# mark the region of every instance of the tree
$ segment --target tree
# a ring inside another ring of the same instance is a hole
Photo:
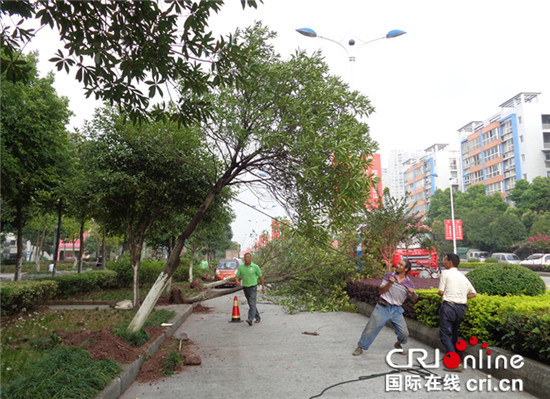
[[[67,169],[68,159],[68,136],[64,127],[68,122],[70,114],[67,99],[58,97],[52,85],[54,80],[52,74],[40,79],[36,67],[36,56],[30,55],[23,58],[28,71],[27,80],[14,83],[6,80],[6,71],[2,70],[1,98],[0,102],[1,138],[1,188],[4,204],[14,209],[14,226],[17,230],[17,252],[16,269],[14,279],[18,282],[21,272],[23,243],[22,231],[39,197],[44,198],[44,194],[54,199],[59,193],[55,194],[56,188],[61,185]]]
[[[416,237],[420,237],[424,232],[432,231],[428,227],[423,225],[420,218],[417,213],[412,212],[405,198],[399,199],[392,197],[388,188],[386,188],[382,196],[374,206],[364,209],[362,214],[364,221],[364,228],[361,229],[364,252],[373,252],[378,253],[380,262],[384,262],[389,272],[391,269],[391,261],[400,243],[409,243]]]
[[[190,128],[179,127],[174,123],[152,122],[135,125],[131,123],[112,109],[104,109],[97,112],[92,122],[84,127],[84,132],[91,140],[84,143],[87,162],[87,173],[85,178],[90,184],[99,204],[99,213],[95,215],[102,223],[118,231],[123,229],[127,231],[130,251],[130,259],[134,273],[134,308],[139,307],[139,271],[142,249],[155,221],[162,219],[165,214],[173,214],[177,209],[180,214],[192,214],[199,206],[208,189],[204,174],[189,165],[200,165],[207,170],[211,166],[210,157],[201,147],[199,132]]]
[[[177,91],[181,94],[171,106],[177,106],[176,112],[170,112],[174,120],[185,122],[206,118],[209,109],[199,96],[213,86],[238,78],[238,70],[232,68],[233,60],[242,56],[240,49],[231,38],[215,40],[208,28],[208,19],[211,13],[219,13],[224,1],[175,0],[166,2],[144,1],[91,1],[61,2],[20,0],[16,2],[1,1],[2,21],[1,47],[6,51],[2,54],[2,70],[7,78],[13,81],[24,79],[26,74],[25,65],[20,63],[20,54],[25,45],[42,27],[47,25],[57,30],[64,45],[50,61],[54,62],[58,70],[76,70],[75,78],[84,85],[87,96],[95,95],[112,105],[120,105],[132,119],[143,119],[150,106],[151,99],[158,94],[162,96],[176,82],[182,82]],[[27,28],[24,20],[39,20],[41,27],[37,29]],[[257,7],[257,0],[241,0],[243,6]],[[170,111],[166,104],[160,104],[156,111],[160,114]],[[206,62],[212,65],[211,72],[200,66]],[[147,92],[142,92],[141,86],[146,86]],[[13,20],[13,26],[6,22]]]
[[[513,245],[515,243],[526,237],[527,232],[525,227],[521,221],[516,215],[506,212],[503,214],[498,216],[489,223],[488,230],[488,234],[486,237],[486,247],[490,252],[503,251],[508,251]]]
[[[357,120],[373,111],[369,101],[357,92],[352,92],[339,78],[329,75],[328,68],[318,53],[308,56],[300,51],[284,62],[267,42],[274,35],[259,24],[236,35],[243,52],[249,55],[246,60],[237,60],[234,67],[242,71],[243,79],[238,85],[222,87],[213,92],[209,99],[213,106],[212,118],[201,126],[207,138],[207,149],[220,159],[220,166],[208,175],[210,190],[202,199],[202,204],[184,230],[178,237],[171,255],[140,309],[130,324],[129,331],[136,331],[140,329],[169,280],[179,265],[182,248],[197,227],[215,198],[227,187],[243,184],[253,188],[262,188],[270,192],[275,199],[289,210],[297,226],[304,230],[340,229],[344,222],[351,220],[354,212],[360,210],[371,186],[371,179],[365,173],[370,163],[368,156],[377,148],[368,135],[368,127]]]
[[[515,186],[511,191],[509,196],[510,200],[514,201],[517,207],[524,212],[529,210],[535,212],[546,212],[550,211],[550,177],[542,177],[535,177],[531,183],[523,179],[517,181]]]

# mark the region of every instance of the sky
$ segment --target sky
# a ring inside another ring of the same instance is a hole
[[[216,34],[230,34],[238,27],[246,27],[259,20],[279,34],[273,44],[284,59],[299,48],[311,52],[321,50],[333,74],[341,76],[354,89],[367,96],[376,110],[366,121],[370,127],[370,134],[379,143],[383,166],[385,162],[384,154],[391,150],[422,150],[436,143],[455,143],[458,139],[457,130],[471,121],[488,119],[499,111],[499,105],[522,91],[541,92],[550,103],[550,31],[548,27],[550,0],[464,0],[460,1],[424,0],[267,0],[257,8],[243,11],[239,0],[227,0],[219,14],[212,16],[210,26]],[[99,102],[84,97],[75,80],[63,72],[56,74],[55,86],[59,94],[69,97],[74,115],[70,127],[78,127],[92,115]],[[258,233],[269,227],[271,218],[235,201],[236,220],[233,224],[234,239],[245,248],[253,243],[252,232]],[[55,70],[47,61],[57,49],[55,36],[43,31],[43,39],[27,49],[40,49],[41,61],[40,68],[44,71]],[[272,216],[284,215],[281,207],[272,202],[259,200],[246,191],[238,198]],[[305,27],[312,28],[320,35],[342,43],[347,50],[328,40],[304,37],[294,30]],[[381,37],[393,29],[407,31],[405,35],[391,39],[377,40],[358,48],[360,43]],[[356,56],[356,61],[352,66],[348,60],[350,52]],[[358,43],[353,49],[346,45],[350,38]]]

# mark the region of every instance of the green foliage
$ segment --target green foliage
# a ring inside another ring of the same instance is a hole
[[[469,258],[468,261],[468,263],[477,263],[480,261],[476,258]]]
[[[13,282],[3,283],[0,285],[1,311],[2,316],[14,314],[34,309],[38,305],[42,305],[50,299],[54,298],[58,291],[58,285],[52,281],[21,281],[19,282]]]
[[[112,271],[90,271],[90,272],[79,274],[70,274],[53,277],[47,277],[39,279],[41,281],[56,281],[58,288],[57,296],[63,298],[69,298],[79,294],[97,290],[110,289],[119,287],[120,282],[116,273]]]
[[[413,308],[415,312],[417,320],[428,327],[439,327],[439,311],[442,301],[442,297],[437,294],[437,290],[417,290],[418,300]]]
[[[281,237],[269,243],[258,251],[252,260],[261,267],[265,282],[275,281],[271,294],[275,295],[274,299],[284,306],[289,312],[294,313],[301,311],[332,311],[353,309],[346,292],[346,281],[357,275],[358,271],[357,259],[349,256],[346,252],[334,249],[329,242],[324,242],[313,237],[305,237],[292,229],[286,223],[281,222]],[[363,273],[367,273],[369,267],[363,266]]]
[[[533,359],[541,361],[550,365],[550,308],[533,311],[528,311],[524,310],[516,311],[507,311],[500,314],[501,323],[496,333],[500,333],[499,343],[504,347],[509,349],[516,353],[521,353]]]
[[[29,371],[16,380],[2,387],[2,398],[14,398],[20,399],[25,398],[89,398],[94,397],[105,387],[109,384],[116,375],[122,371],[122,367],[112,360],[93,361],[89,353],[82,348],[65,346],[60,347],[34,364]]]
[[[161,367],[162,367],[163,373],[166,375],[170,375],[174,374],[175,369],[181,364],[181,359],[180,354],[178,350],[172,350],[164,360]]]
[[[364,251],[373,254],[380,264],[385,260],[391,261],[396,249],[400,243],[409,242],[413,240],[422,238],[426,232],[431,230],[422,224],[421,219],[417,213],[412,213],[411,208],[405,198],[399,199],[395,198],[390,195],[389,188],[384,191],[383,197],[378,199],[376,206],[364,208],[360,218],[363,224],[366,219],[366,224],[365,228],[361,229],[361,239]]]
[[[545,284],[538,274],[520,265],[512,264],[498,264],[496,265],[488,265],[484,267],[477,268],[468,273],[467,276],[478,293],[486,293],[490,295],[530,295],[532,296],[544,294],[546,290]]]
[[[107,269],[116,272],[120,287],[132,287],[133,281],[133,270],[128,257],[117,260],[119,261],[111,261],[107,262]],[[140,262],[140,287],[149,287],[154,283],[165,266],[165,261],[143,261]],[[176,281],[188,281],[188,274],[189,264],[185,257],[180,266],[173,275],[173,279]],[[197,278],[202,274],[200,268],[197,268]]]
[[[550,211],[550,177],[543,177],[539,176],[534,178],[531,183],[523,179],[516,181],[515,187],[511,191],[509,197],[521,211],[546,212]]]
[[[492,257],[488,257],[487,259],[486,257],[485,263],[498,263],[498,260],[497,259]]]
[[[149,333],[143,329],[136,332],[128,332],[129,317],[116,325],[113,329],[113,333],[133,346],[143,346],[150,338]],[[148,319],[144,325],[144,327],[151,326],[161,326],[161,324],[170,321],[174,316],[175,312],[162,309],[161,310],[155,311]]]
[[[198,2],[186,0],[169,3],[165,8],[154,2],[82,2],[60,3],[20,1],[2,3],[2,19],[11,22],[2,25],[2,47],[8,55],[2,58],[2,68],[12,80],[24,79],[26,73],[15,57],[33,37],[35,32],[47,24],[56,30],[64,44],[51,60],[59,70],[73,71],[77,80],[84,85],[87,96],[94,95],[108,103],[118,105],[126,109],[134,120],[139,119],[150,109],[150,99],[163,92],[167,86],[176,92],[173,86],[176,81],[183,81],[182,93],[177,104],[178,111],[171,117],[181,123],[199,119],[204,120],[208,114],[208,107],[201,95],[211,86],[234,80],[240,72],[232,69],[233,61],[243,56],[240,48],[234,44],[232,38],[216,40],[208,26],[210,14],[222,9],[223,1],[206,1]],[[211,54],[217,54],[211,70],[199,67],[200,59],[211,60]],[[164,117],[166,105],[162,104],[156,107],[156,113]],[[241,4],[256,8],[257,0],[243,0]]]

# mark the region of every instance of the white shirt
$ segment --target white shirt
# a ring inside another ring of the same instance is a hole
[[[445,301],[457,304],[467,304],[467,295],[470,293],[476,293],[475,289],[465,275],[460,272],[455,266],[453,268],[443,271],[438,290],[444,292],[443,297],[443,301]]]

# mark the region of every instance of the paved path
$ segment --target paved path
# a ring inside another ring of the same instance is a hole
[[[188,333],[202,359],[202,366],[186,366],[183,372],[152,384],[135,383],[122,395],[121,399],[176,398],[313,398],[364,398],[391,397],[397,395],[408,398],[533,398],[533,396],[520,392],[481,392],[466,389],[467,382],[490,381],[492,388],[498,387],[500,381],[476,370],[465,370],[462,374],[446,373],[441,367],[431,371],[441,377],[456,375],[460,391],[441,390],[437,391],[424,387],[428,380],[423,376],[403,372],[390,375],[404,382],[407,377],[417,381],[423,386],[417,391],[410,389],[405,392],[387,391],[386,376],[370,377],[392,371],[384,359],[396,340],[392,329],[384,328],[375,341],[372,347],[360,357],[351,356],[360,334],[368,319],[361,314],[340,312],[332,313],[302,313],[295,315],[286,314],[280,306],[260,302],[259,307],[263,322],[250,327],[245,323],[230,323],[234,294],[206,301],[201,304],[213,308],[210,314],[193,313],[178,330]],[[428,361],[433,361],[434,349],[412,339],[408,342],[412,348],[424,348],[429,354]],[[238,295],[241,319],[245,320],[248,307],[241,291]],[[404,365],[406,357],[395,355],[391,358]],[[304,335],[303,331],[318,332],[318,336]],[[327,390],[323,391],[335,384],[341,384]]]

